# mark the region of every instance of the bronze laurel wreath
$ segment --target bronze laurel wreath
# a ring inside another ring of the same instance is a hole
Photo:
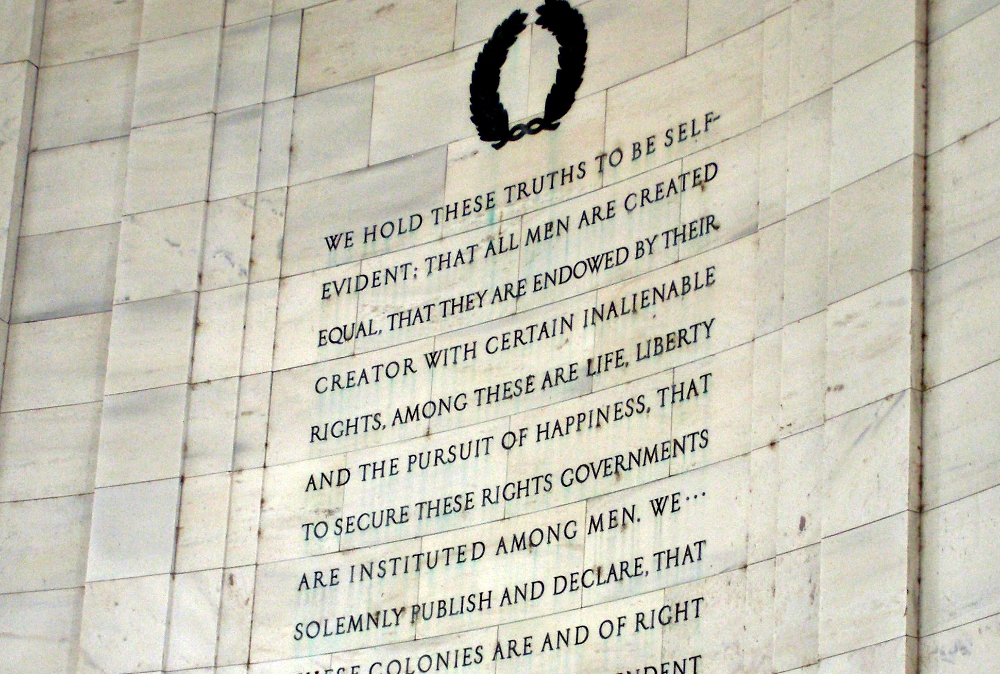
[[[527,13],[517,9],[498,25],[478,56],[472,75],[470,86],[470,102],[471,120],[476,126],[482,141],[492,143],[494,148],[498,149],[525,136],[557,128],[560,120],[574,104],[577,91],[581,85],[586,64],[587,41],[588,33],[582,15],[565,0],[547,0],[536,9],[539,16],[535,23],[553,34],[559,45],[558,66],[555,81],[547,96],[543,116],[510,128],[508,113],[499,98],[500,73],[510,49],[526,26]]]

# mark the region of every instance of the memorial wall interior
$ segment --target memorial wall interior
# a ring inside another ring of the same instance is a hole
[[[1000,0],[2,0],[0,17],[0,674],[520,674],[981,674],[1000,671],[1000,72]]]

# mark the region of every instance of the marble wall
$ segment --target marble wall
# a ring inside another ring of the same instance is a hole
[[[932,2],[929,16],[926,271],[923,450],[924,466],[921,565],[920,655],[922,671],[937,674],[991,671],[999,666],[997,588],[995,556],[997,518],[994,504],[1000,493],[997,465],[1000,410],[994,394],[1000,377],[997,361],[1000,345],[996,322],[1000,257],[998,219],[1000,212],[995,186],[996,121],[1000,116],[1000,89],[994,79],[983,76],[992,68],[998,48],[993,38],[1000,27],[1000,8],[993,2]]]
[[[974,673],[998,668],[1000,593],[993,567],[1000,490],[997,301],[1000,206],[994,187],[1000,85],[994,76],[1000,8],[986,0],[574,0],[589,29],[588,65],[575,104],[557,128],[492,150],[469,119],[469,75],[494,27],[523,3],[500,0],[10,0],[0,14],[0,181],[3,283],[0,299],[0,673],[375,674],[460,670],[720,674]],[[498,92],[513,121],[541,114],[557,68],[557,41],[531,23],[509,52]]]

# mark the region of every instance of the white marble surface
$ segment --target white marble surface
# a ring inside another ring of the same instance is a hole
[[[209,192],[209,197],[212,202],[230,197],[252,193],[255,189],[258,182],[258,165],[261,143],[261,131],[264,111],[260,104],[230,111],[216,115],[216,121]]]
[[[104,385],[111,313],[101,313],[11,326],[8,338],[8,357],[6,362],[0,411],[5,412],[100,401]]]
[[[105,396],[95,487],[104,487],[177,477],[180,473],[188,395],[186,386],[179,385]]]
[[[4,449],[0,457],[0,501],[18,501],[84,494],[93,490],[102,412],[102,406],[100,402],[0,414],[0,444]],[[47,466],[46,479],[40,480],[34,477],[40,464]],[[46,428],[49,432],[39,438],[38,428]]]
[[[994,487],[948,505],[933,509],[923,516],[921,530],[922,552],[921,558],[922,576],[920,615],[920,635],[932,635],[998,614],[997,578],[994,561],[998,538],[995,511],[1000,494],[1000,489]]]
[[[125,0],[121,3],[110,0],[53,0],[45,3],[45,20],[41,56],[43,66],[74,62],[129,52],[136,50],[139,38],[142,7],[140,0]]]
[[[200,289],[205,292],[245,284],[248,280],[255,201],[251,194],[227,199],[212,201],[208,207],[204,239],[204,247],[200,277]]]
[[[817,629],[821,583],[820,564],[820,549],[817,544],[776,557],[774,569],[774,623],[773,642],[774,654],[773,661],[775,669],[783,671],[816,662],[818,658],[818,633]]]
[[[275,280],[251,284],[248,289],[240,368],[240,374],[245,375],[265,373],[271,370],[273,365],[273,351],[279,292],[279,281]]]
[[[221,111],[263,103],[268,55],[268,48],[271,26],[269,11],[252,21],[239,22],[239,4],[250,5],[246,0],[242,3],[228,3],[227,8],[227,26],[223,33],[223,37],[216,109]]]
[[[1000,22],[1000,10],[993,8],[932,43],[929,50],[928,87],[931,92],[928,102],[928,126],[927,149],[931,154],[955,142],[997,119],[996,103],[1000,94],[1000,86],[995,79],[985,76],[991,63],[997,59],[998,44],[987,37],[995,34]]]
[[[944,36],[993,8],[998,4],[995,0],[933,0],[928,6],[929,41],[933,42]]]
[[[289,184],[296,184],[310,181],[366,166],[369,160],[369,142],[371,130],[373,79],[365,79],[296,98],[292,136]]]
[[[989,671],[1000,666],[1000,653],[998,641],[1000,633],[997,617],[993,616],[932,635],[921,639],[919,653],[922,670],[928,674],[970,674],[977,672]]]
[[[115,278],[115,302],[119,304],[188,292],[197,290],[203,244],[206,210],[204,201],[191,204],[123,217]]]
[[[996,192],[989,187],[995,183],[994,172],[998,168],[992,158],[1000,141],[1000,126],[990,125],[970,134],[964,142],[952,144],[927,158],[927,199],[926,260],[928,269],[933,269],[1000,237],[1000,221],[995,217],[1000,208]]]
[[[0,63],[6,63],[29,60],[38,65],[41,40],[41,27],[44,16],[44,3],[37,0],[13,0],[6,3],[0,11],[3,27],[0,37]]]
[[[21,238],[11,309],[11,320],[15,322],[37,321],[110,311],[114,292],[114,270],[116,265],[120,225],[108,225]]]
[[[129,138],[120,138],[99,142],[31,153],[29,160],[21,235],[50,233],[117,222],[121,219],[123,205],[122,188],[125,183],[126,161],[129,155]]]
[[[812,98],[829,89],[833,81],[833,36],[838,33],[832,29],[832,23],[836,2],[829,0],[801,0],[791,3],[787,11],[788,15],[788,103],[790,107]]]
[[[765,0],[761,1],[743,0],[730,4],[719,0],[695,0],[689,7],[688,25],[689,37],[688,53],[697,52],[708,46],[757,24],[766,18],[788,7],[791,3],[787,0]]]
[[[293,124],[294,99],[287,98],[265,104],[263,108],[260,141],[260,153],[256,182],[258,192],[284,187],[288,185],[289,171],[291,158],[290,153]]]
[[[270,30],[265,81],[265,101],[271,102],[295,96],[298,66],[302,13],[298,11],[279,12],[280,0],[276,0]]]
[[[36,150],[121,137],[129,133],[136,83],[137,53],[131,52],[109,57],[44,68],[40,70],[33,125],[32,148]]]
[[[889,281],[832,305],[827,313],[827,336],[828,340],[826,414],[830,418],[878,399],[918,385],[920,371],[915,365],[919,357],[922,279],[919,274],[905,273]]]
[[[198,382],[237,376],[240,372],[241,349],[246,311],[247,285],[238,285],[230,287],[201,293],[199,299],[191,375],[192,380]]]
[[[0,594],[72,588],[83,584],[87,566],[86,548],[93,498],[89,495],[80,495],[0,504]]]
[[[239,378],[233,378],[195,384],[190,387],[187,426],[184,447],[183,471],[186,477],[221,473],[231,470],[235,437],[239,383]]]
[[[343,0],[335,3],[326,3],[303,12],[297,93],[301,95],[362,79],[447,52],[452,48],[456,3],[449,0],[401,0],[388,4],[375,0]],[[413,30],[418,24],[423,29]]]
[[[224,570],[222,587],[216,660],[218,664],[239,663],[231,667],[219,667],[216,671],[228,674],[245,674],[249,655],[255,567],[249,566]]]
[[[582,97],[626,81],[682,58],[685,54],[686,3],[676,0],[662,1],[646,0],[624,3],[613,0],[597,0],[583,4],[580,8],[588,27],[588,43],[587,66],[584,82],[577,95]],[[531,57],[528,111],[539,112],[544,109],[545,98],[553,84],[557,62],[558,44],[549,32],[538,27],[531,27]],[[627,50],[621,49],[621,37],[626,33],[631,47]]]
[[[53,671],[73,671],[76,665],[80,615],[82,608],[84,592],[82,588],[64,590],[0,595],[0,644],[4,648],[5,660],[0,666],[0,670],[10,674],[32,668],[32,662],[43,659]]]
[[[924,107],[923,75],[926,61],[923,45],[911,43],[888,57],[838,82],[833,89],[832,122],[831,188],[838,189],[914,153],[921,154],[924,149],[924,116],[916,112]],[[858,118],[867,120],[867,124],[857,125]],[[928,151],[933,149],[933,142],[928,139]]]
[[[923,426],[923,469],[922,500],[926,508],[936,508],[1000,484],[1000,453],[993,444],[1000,431],[1000,403],[996,399],[997,383],[1000,379],[1000,363],[994,363],[935,387],[924,393]]]
[[[165,668],[172,670],[189,669],[214,665],[218,625],[217,616],[221,597],[222,575],[221,570],[203,572],[178,574],[173,577],[171,592],[171,604],[165,661]]]
[[[132,117],[133,125],[139,127],[193,116],[212,111],[215,103],[221,40],[221,32],[217,27],[142,44],[139,49],[138,70],[136,76],[135,104]],[[147,8],[162,3],[144,3]]]
[[[926,39],[928,6],[951,4],[948,0],[936,0],[926,3],[909,0],[892,0],[886,3],[870,3],[863,0],[834,1],[833,49],[834,53],[833,80],[837,81],[887,56],[913,41],[922,42]]]
[[[162,667],[162,653],[169,605],[170,575],[160,575],[140,578],[91,583],[87,586],[81,623],[76,671],[96,674],[109,671],[122,672],[147,671]]]
[[[828,290],[830,301],[836,301],[876,285],[908,270],[920,268],[924,216],[920,209],[920,195],[914,187],[924,182],[919,158],[909,157],[835,192],[831,199],[831,214]],[[879,242],[878,247],[866,242],[869,237]]]
[[[925,385],[932,387],[996,360],[1000,336],[995,329],[996,304],[1000,299],[996,291],[1000,278],[997,273],[997,252],[1000,248],[1000,239],[994,241],[928,273],[926,284],[926,323],[929,330],[929,337],[925,346]],[[954,348],[955,344],[961,344],[963,348]]]
[[[911,389],[830,420],[825,429],[822,525],[823,536],[831,536],[909,510],[916,511],[920,505],[920,396]]]
[[[917,517],[915,513],[906,512],[826,539],[822,542],[821,569],[822,585],[819,625],[819,655],[825,658],[904,636],[916,636],[916,593],[906,591],[915,581],[918,565],[910,547],[916,543]]]
[[[826,382],[825,364],[827,357],[825,346],[827,342],[827,317],[825,312],[784,327],[781,332],[780,363],[780,398],[779,435],[783,437],[807,430],[821,424],[824,418],[824,390]]]
[[[225,22],[227,26],[238,24],[269,16],[272,6],[272,0],[226,0],[225,9]]]
[[[196,304],[195,294],[189,293],[117,305],[113,312],[110,343],[107,353],[107,368],[106,393],[111,394],[186,383],[190,369]]]
[[[371,123],[371,164],[381,163],[475,135],[475,129],[469,115],[469,80],[479,49],[474,45],[377,75],[374,79],[374,98]],[[508,62],[522,66],[512,71],[515,75],[503,83],[503,96],[511,121],[527,115],[527,92],[526,65],[530,52],[527,40],[518,40],[508,56]],[[423,133],[414,133],[414,129],[424,129]]]
[[[994,170],[993,0],[931,1],[929,70],[921,2],[847,0],[593,0],[577,3],[589,29],[588,65],[576,103],[558,127],[495,150],[481,143],[469,118],[469,74],[494,26],[518,7],[534,17],[535,3],[433,0],[48,0],[43,30],[0,33],[4,64],[0,125],[0,246],[13,295],[0,404],[0,652],[0,672],[229,674],[360,673],[376,662],[412,658],[399,672],[426,671],[421,655],[481,646],[485,657],[462,670],[500,674],[529,671],[747,674],[918,674],[917,661],[932,674],[990,671],[994,628],[995,368],[996,203],[989,189]],[[533,23],[509,51],[499,92],[513,123],[540,114],[557,66],[554,36]],[[394,331],[388,314],[545,274],[611,251],[629,259],[578,279]],[[478,541],[490,548],[482,560],[304,591],[300,579],[398,554],[430,553]],[[546,389],[390,424],[393,415],[496,384],[597,363],[609,366]],[[473,504],[459,512],[306,540],[302,526],[449,496]],[[573,183],[435,225],[431,210],[572,166],[580,171]],[[713,286],[582,328],[583,311],[700,274],[712,268]],[[369,480],[359,476],[376,461],[402,462],[480,437],[491,438],[490,455]],[[393,607],[408,615],[392,628],[295,639],[298,623]],[[411,280],[323,300],[324,284],[408,262],[420,272]],[[415,371],[397,379],[319,394],[315,384],[407,358]],[[485,343],[569,314],[577,324],[563,335],[486,354]],[[493,590],[489,609],[409,620],[411,605]],[[628,199],[712,163],[717,179],[632,211]],[[578,535],[497,555],[497,541],[571,521]],[[538,428],[629,405],[641,412],[545,439]],[[703,596],[698,617],[637,630],[636,617]],[[318,330],[370,319],[383,332],[337,346],[317,343]],[[554,593],[556,576],[636,569],[611,583]],[[386,428],[319,439],[321,427],[381,412]],[[364,230],[420,212],[426,220],[415,233],[364,241]],[[712,320],[711,336],[641,360],[642,345],[689,335]],[[588,643],[540,650],[544,634],[589,625]],[[478,358],[430,368],[426,354],[474,342]],[[711,217],[718,228],[665,249],[665,232]],[[348,484],[311,492],[308,479],[342,469],[352,471]],[[476,263],[433,270],[432,261],[478,245]],[[657,554],[692,545],[699,556],[658,571]],[[500,594],[536,582],[549,592],[500,606]],[[619,472],[613,464],[660,448],[658,460]],[[923,172],[925,72],[931,156]],[[572,224],[543,242],[532,237],[561,218]],[[349,232],[355,245],[331,250],[325,238]],[[529,637],[536,651],[492,659],[493,648],[526,650]],[[677,496],[676,511],[656,513],[656,499]],[[39,3],[16,0],[21,26]],[[482,250],[509,242],[511,250],[487,259]],[[712,127],[693,137],[690,124],[708,118]],[[622,162],[597,167],[619,148]],[[533,479],[547,488],[520,494]]]
[[[154,576],[169,573],[173,565],[177,517],[177,506],[180,488],[178,478],[97,489],[93,495],[94,505],[90,536],[90,546],[86,569],[86,580],[90,582]]]
[[[447,151],[434,150],[374,166],[369,170],[350,173],[291,187],[288,191],[285,230],[282,251],[282,271],[286,276],[356,260],[364,254],[387,252],[403,246],[412,246],[439,238],[441,234],[429,226],[408,234],[402,239],[380,239],[364,244],[364,229],[383,224],[398,213],[421,213],[440,204],[444,198]],[[356,231],[351,238],[360,238],[361,245],[331,250],[323,242],[325,236],[332,236],[346,230]]]
[[[206,476],[186,478],[182,488],[175,570],[180,573],[222,568],[225,558],[226,528],[228,521],[230,476],[224,472]]]
[[[131,135],[128,157],[128,179],[125,186],[125,213],[138,213],[207,200],[213,127],[212,115],[204,115],[133,130]]]
[[[256,282],[277,279],[281,272],[283,248],[285,244],[285,236],[287,190],[279,188],[258,193],[255,204],[250,263],[250,282]]]
[[[220,26],[222,23],[226,0],[182,0],[178,3],[174,0],[144,0],[142,14],[142,41],[146,42],[195,32],[204,29]]]

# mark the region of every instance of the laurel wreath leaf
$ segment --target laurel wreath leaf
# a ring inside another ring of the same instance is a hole
[[[558,68],[554,82],[546,98],[544,115],[525,124],[518,124],[511,128],[508,113],[500,100],[499,91],[501,71],[510,50],[526,27],[527,13],[516,9],[498,25],[478,56],[470,82],[470,104],[471,120],[475,125],[482,141],[492,143],[496,150],[527,135],[557,128],[560,120],[571,108],[583,79],[586,63],[588,33],[583,16],[565,0],[546,0],[537,9],[538,17],[535,23],[551,33],[559,43]]]
[[[546,99],[544,114],[544,119],[551,124],[566,115],[574,103],[576,94],[583,81],[588,43],[588,32],[582,15],[565,0],[546,0],[545,4],[537,8],[538,17],[536,24],[552,33],[560,45],[558,60],[559,69],[556,75],[555,81]]]
[[[504,21],[499,24],[479,55],[473,70],[470,85],[470,108],[472,122],[476,125],[480,138],[485,142],[507,142],[509,134],[509,116],[499,97],[500,74],[510,49],[526,26],[527,13],[516,9]]]

